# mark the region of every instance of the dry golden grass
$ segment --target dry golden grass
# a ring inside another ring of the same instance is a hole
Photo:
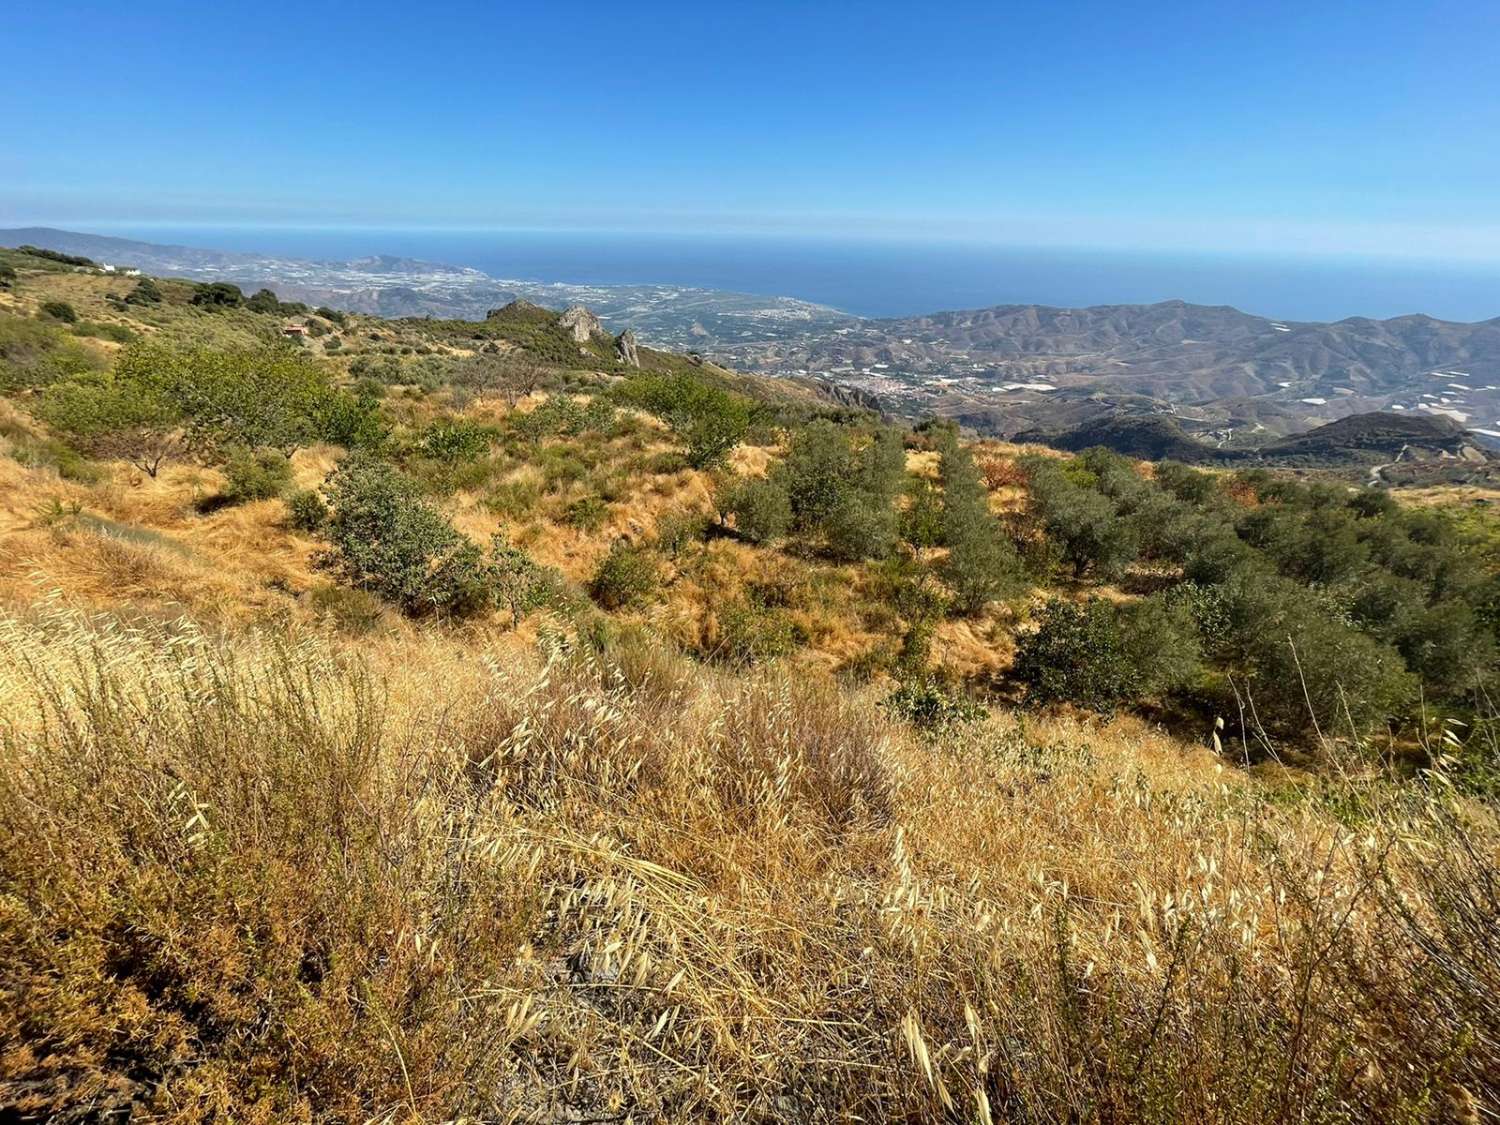
[[[1437,792],[1344,789],[1283,800],[1133,721],[1104,724],[1001,716],[965,735],[927,742],[886,721],[870,698],[776,675],[741,679],[690,667],[638,644],[606,653],[477,649],[437,633],[371,640],[358,654],[321,637],[260,631],[219,643],[185,625],[136,631],[60,614],[0,625],[0,1100],[39,1120],[80,1109],[158,1121],[879,1120],[1426,1120],[1492,1113],[1500,1085],[1494,824]]]

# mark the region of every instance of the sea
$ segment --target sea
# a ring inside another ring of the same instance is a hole
[[[112,225],[91,224],[81,229],[156,242],[322,260],[342,260],[384,254],[475,268],[502,279],[596,285],[655,284],[795,297],[868,317],[893,317],[1004,304],[1040,304],[1071,307],[1178,300],[1231,307],[1283,320],[1330,321],[1355,316],[1382,318],[1420,312],[1446,320],[1475,321],[1500,317],[1500,264],[1441,263],[1411,260],[1037,248],[969,243],[712,234],[653,234],[575,231]]]

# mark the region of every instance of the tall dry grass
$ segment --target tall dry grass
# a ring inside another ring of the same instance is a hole
[[[355,652],[323,636],[265,632],[216,639],[184,625],[138,629],[60,614],[0,624],[0,1101],[12,1121],[498,1121],[751,1120],[1182,1121],[1487,1120],[1500,1100],[1496,838],[1491,821],[1438,787],[1315,789],[1291,799],[1164,747],[1149,733],[1001,719],[943,742],[924,741],[887,722],[869,699],[773,674],[743,679],[703,670],[637,642],[602,653],[550,637],[539,654],[474,649],[433,634],[378,640]]]

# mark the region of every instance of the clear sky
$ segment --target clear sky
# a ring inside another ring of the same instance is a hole
[[[1381,3],[1041,2],[1024,4],[796,3],[341,4],[53,3],[14,3],[0,23],[6,70],[0,125],[0,222],[546,227],[951,238],[1042,245],[1376,254],[1500,262],[1500,2]]]

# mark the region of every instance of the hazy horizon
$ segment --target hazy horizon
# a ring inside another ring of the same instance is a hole
[[[131,10],[69,3],[22,9],[10,18],[12,84],[29,109],[8,119],[0,152],[0,222],[209,224],[602,230],[631,233],[952,241],[1071,250],[1402,259],[1500,267],[1500,145],[1500,77],[1481,52],[1454,49],[1500,38],[1500,8],[1446,0],[1420,13],[1392,4],[1313,9],[1278,2],[1242,12],[1178,5],[1141,11],[1093,2],[1064,9],[956,4],[915,25],[905,5],[867,4],[855,20],[837,6],[718,9],[661,2],[625,11],[602,4],[576,4],[566,25],[547,11],[451,4],[432,20],[392,3],[367,4],[357,20],[324,25],[300,9],[240,11],[165,3],[147,21]]]

